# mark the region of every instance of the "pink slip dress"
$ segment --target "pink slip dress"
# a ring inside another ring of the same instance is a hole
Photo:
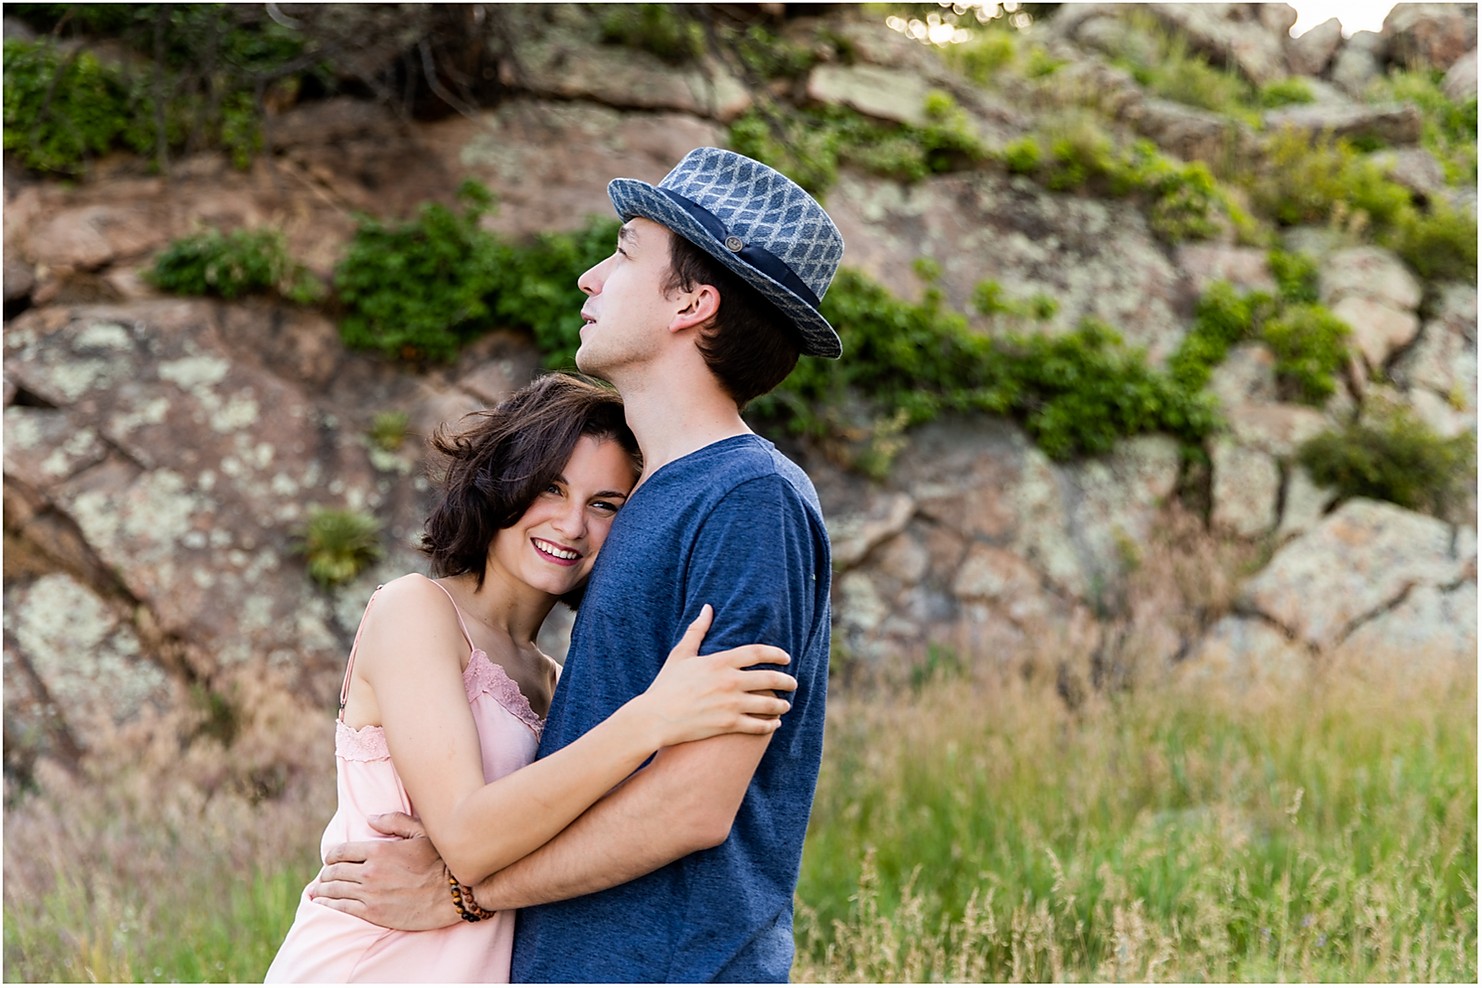
[[[508,983],[515,911],[501,911],[490,919],[419,932],[391,931],[310,900],[305,888],[293,924],[264,979],[270,983],[295,982]],[[391,760],[382,727],[371,725],[356,729],[344,723],[343,712],[360,635],[359,629],[349,658],[341,694],[341,714],[336,723],[337,808],[323,835],[320,855],[339,842],[390,839],[369,828],[368,816],[393,811],[416,813]],[[480,740],[485,781],[492,781],[533,762],[543,723],[513,680],[481,650],[475,647],[454,601],[459,624],[471,652],[462,676]],[[447,907],[451,917],[455,909],[450,894]],[[376,601],[373,593],[365,613]]]

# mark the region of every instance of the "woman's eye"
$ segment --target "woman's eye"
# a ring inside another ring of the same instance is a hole
[[[614,513],[619,509],[619,505],[613,502],[607,501],[593,501],[592,506],[597,509],[609,513]]]
[[[551,483],[545,489],[545,493],[560,496],[562,491],[558,483]]]

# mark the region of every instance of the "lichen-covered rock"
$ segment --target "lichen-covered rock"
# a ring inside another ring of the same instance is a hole
[[[1388,41],[1388,50],[1391,61],[1401,66],[1446,70],[1465,54],[1476,49],[1478,24],[1476,4],[1448,3],[1401,3],[1395,5],[1385,18],[1382,30]]]
[[[1396,382],[1410,390],[1412,400],[1427,419],[1444,426],[1441,430],[1445,435],[1455,435],[1477,425],[1477,290],[1473,286],[1453,284],[1443,287],[1434,317],[1425,323],[1416,342],[1396,361],[1393,372]]]
[[[1254,10],[1241,10],[1246,5],[1211,3],[1207,4],[1150,4],[1145,7],[1166,24],[1186,37],[1191,47],[1214,62],[1239,73],[1254,85],[1263,86],[1288,75],[1286,52],[1287,31],[1296,18],[1295,12],[1286,4],[1253,4]],[[1274,27],[1281,21],[1288,21],[1285,30]],[[1261,8],[1275,8],[1262,14]],[[1251,12],[1257,16],[1246,19]]]
[[[1274,293],[1277,287],[1270,270],[1267,251],[1261,248],[1206,242],[1180,243],[1175,250],[1178,267],[1191,278],[1195,291],[1201,295],[1216,281],[1225,281],[1244,291],[1259,291]]]
[[[1188,106],[1174,101],[1155,98],[1144,98],[1130,105],[1121,117],[1140,134],[1150,139],[1161,149],[1180,159],[1218,164],[1238,152],[1250,141],[1249,132],[1238,122],[1224,115]]]
[[[1242,588],[1241,605],[1270,619],[1312,646],[1325,651],[1342,641],[1354,628],[1398,604],[1414,587],[1452,587],[1476,569],[1475,532],[1455,529],[1440,520],[1380,502],[1355,498],[1342,506],[1308,534],[1282,547],[1268,565]]]
[[[1215,623],[1191,649],[1178,669],[1178,678],[1215,683],[1242,691],[1257,685],[1280,687],[1300,682],[1311,669],[1310,652],[1271,624],[1259,618],[1228,614]]]
[[[1291,41],[1287,50],[1288,62],[1294,74],[1308,76],[1319,76],[1326,70],[1343,43],[1341,24],[1337,17],[1329,19],[1306,31]]]
[[[1477,71],[1477,49],[1473,48],[1470,52],[1458,59],[1448,70],[1442,82],[1442,91],[1447,98],[1457,103],[1462,103],[1469,99],[1476,98],[1478,94]]]
[[[1170,354],[1184,334],[1185,322],[1180,310],[1183,281],[1134,204],[1055,195],[1029,180],[985,172],[968,175],[945,175],[908,185],[844,175],[829,200],[830,212],[848,244],[846,263],[867,273],[904,298],[919,297],[921,284],[903,257],[925,256],[936,260],[942,271],[939,284],[950,306],[969,312],[975,286],[985,279],[1014,286],[1014,293],[1024,298],[1039,291],[1057,299],[1060,308],[1045,328],[1052,333],[1072,328],[1086,316],[1095,316],[1119,330],[1130,343],[1146,347],[1154,362]]]
[[[1477,661],[1477,585],[1473,579],[1450,587],[1416,586],[1395,606],[1358,626],[1342,643],[1341,652],[1348,655],[1390,661],[1417,669],[1446,665],[1472,666]]]
[[[1372,139],[1388,145],[1413,145],[1420,140],[1423,119],[1419,108],[1409,103],[1399,103],[1372,105],[1310,103],[1267,110],[1263,116],[1264,129],[1271,133],[1294,129],[1314,141],[1329,137],[1353,140]]]
[[[117,728],[137,717],[143,709],[165,710],[176,696],[170,679],[142,646],[130,623],[96,593],[70,576],[58,573],[6,587],[4,618],[7,648],[5,667],[5,715],[9,740],[13,718],[32,726],[36,741],[59,725],[76,745],[85,751],[117,738]],[[52,746],[41,744],[43,752]]]
[[[1381,53],[1383,49],[1382,38],[1375,32],[1359,31],[1349,38],[1333,60],[1329,68],[1328,77],[1332,83],[1355,99],[1361,99],[1374,81],[1382,77],[1384,66]]]
[[[1332,313],[1352,329],[1351,342],[1371,370],[1384,367],[1391,357],[1413,341],[1420,329],[1420,321],[1412,311],[1397,309],[1377,298],[1359,295],[1349,295],[1338,300],[1331,307]]]
[[[928,82],[915,74],[875,65],[851,65],[819,64],[810,72],[806,83],[808,98],[820,103],[846,106],[866,115],[887,121],[922,127],[929,122],[925,109],[927,97],[932,88]]]
[[[1211,457],[1213,478],[1211,524],[1238,537],[1251,538],[1267,533],[1276,527],[1278,502],[1281,484],[1281,473],[1276,460],[1269,454],[1222,437],[1212,442]]]
[[[1316,483],[1303,467],[1296,465],[1288,467],[1282,497],[1281,519],[1276,534],[1279,541],[1284,541],[1307,532],[1319,525],[1327,511],[1337,498],[1336,492]]]

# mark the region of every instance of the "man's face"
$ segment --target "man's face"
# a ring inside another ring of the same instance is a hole
[[[670,272],[670,230],[644,218],[633,218],[619,230],[616,252],[581,275],[577,284],[589,298],[582,308],[583,324],[576,362],[579,369],[617,383],[623,369],[643,362],[657,352],[668,336],[667,331],[682,304],[675,293],[666,295],[662,287]]]

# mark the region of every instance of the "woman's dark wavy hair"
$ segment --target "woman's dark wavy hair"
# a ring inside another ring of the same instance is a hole
[[[437,482],[437,501],[426,522],[420,549],[430,557],[434,577],[475,574],[477,588],[482,586],[490,544],[499,530],[513,526],[542,492],[562,473],[580,437],[615,441],[629,454],[636,475],[641,469],[641,457],[637,443],[625,420],[621,400],[613,388],[573,375],[556,372],[537,379],[491,409],[473,413],[477,423],[456,433],[441,425],[430,439],[431,446],[448,458],[446,470]],[[575,609],[584,593],[584,585],[563,596],[561,600]]]

